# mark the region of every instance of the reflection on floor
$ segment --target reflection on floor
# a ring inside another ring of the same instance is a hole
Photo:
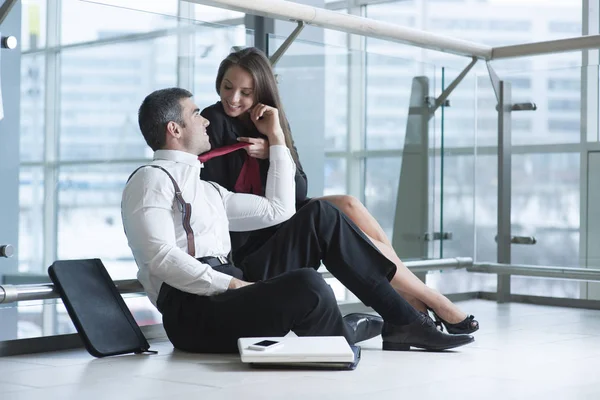
[[[174,351],[169,342],[154,342],[152,348],[159,351],[158,355],[136,355],[95,359],[82,350],[0,358],[0,398],[9,399],[201,399],[341,399],[349,400],[412,399],[600,399],[600,311],[583,310],[518,304],[502,304],[481,300],[461,302],[461,307],[476,316],[482,327],[476,334],[476,342],[454,352],[434,353],[417,351],[403,352],[383,352],[380,337],[363,343],[363,358],[356,371],[348,372],[298,371],[271,371],[253,370],[240,363],[238,356],[198,355]]]

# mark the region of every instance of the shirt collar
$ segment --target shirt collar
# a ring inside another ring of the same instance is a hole
[[[175,150],[156,150],[153,159],[156,160],[165,160],[172,161],[189,165],[193,167],[201,167],[202,165],[198,159],[198,156],[193,154],[181,151]]]

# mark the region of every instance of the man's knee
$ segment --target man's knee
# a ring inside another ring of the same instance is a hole
[[[337,304],[333,291],[323,278],[321,274],[314,269],[310,268],[303,268],[293,272],[294,276],[295,286],[303,292],[301,296],[315,297],[322,301],[330,303]]]
[[[295,275],[295,280],[300,283],[305,287],[319,287],[323,284],[326,284],[321,274],[312,268],[303,268],[293,272]]]

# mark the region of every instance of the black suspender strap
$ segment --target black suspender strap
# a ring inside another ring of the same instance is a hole
[[[222,200],[223,198],[223,196],[220,190],[218,189],[217,184],[213,183],[215,182],[209,181],[204,181],[210,184],[212,185],[210,186],[213,186],[221,198]]]
[[[195,247],[194,234],[191,225],[190,220],[191,216],[192,208],[191,204],[186,202],[182,197],[181,190],[176,182],[170,173],[164,168],[160,166],[156,165],[145,165],[136,169],[129,177],[127,183],[135,173],[142,168],[146,167],[150,167],[159,169],[165,172],[172,182],[175,190],[175,197],[179,205],[180,209],[182,213],[182,217],[183,227],[186,233],[187,240],[188,254],[193,257],[195,257]]]

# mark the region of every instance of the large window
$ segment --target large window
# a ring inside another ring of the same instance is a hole
[[[513,246],[513,263],[576,266],[579,253],[579,147],[556,148],[557,144],[580,144],[581,92],[581,54],[574,52],[559,55],[492,62],[501,78],[511,82],[513,102],[536,102],[537,112],[512,113],[513,168],[512,209],[513,235],[535,236],[539,242],[533,246]],[[434,230],[442,229],[453,234],[452,240],[430,247],[430,256],[449,256],[472,255],[479,261],[496,261],[497,187],[496,151],[497,139],[496,97],[490,85],[487,72],[483,67],[471,73],[452,94],[442,122],[439,110],[430,127],[429,145],[433,152],[429,165],[432,177],[428,183],[431,196],[430,223]],[[396,196],[406,129],[411,82],[414,76],[427,76],[430,87],[429,96],[438,96],[442,89],[442,73],[447,86],[466,64],[464,60],[450,55],[368,38],[366,42],[367,60],[366,95],[366,149],[370,149],[366,161],[366,204],[391,236],[395,214]],[[365,5],[365,15],[371,18],[496,46],[563,38],[582,34],[582,2],[549,1],[540,8],[538,1],[465,1],[469,6],[459,6],[454,2],[436,2],[434,7],[427,2],[408,0]],[[473,274],[459,273],[433,280],[441,290],[468,289],[489,290],[494,288],[495,276],[478,277]],[[546,281],[534,286],[515,278],[513,284],[514,292],[578,297],[578,283],[563,281]],[[442,133],[444,141],[444,164],[439,156]],[[480,281],[478,285],[458,284],[456,280]],[[530,153],[519,146],[539,146]],[[398,149],[398,154],[390,159],[390,149]],[[377,151],[385,151],[388,157],[380,158]]]
[[[74,0],[61,0],[61,25],[60,40],[62,45],[84,42],[89,42],[101,39],[115,38],[137,33],[143,33],[155,30],[173,28],[177,26],[177,18],[171,17],[177,15],[177,0],[147,1],[129,1],[123,2],[103,0],[97,3]]]
[[[53,8],[48,13],[45,0],[24,1],[22,12],[21,113],[20,148],[19,277],[9,283],[47,281],[46,268],[55,259],[101,258],[114,280],[135,278],[137,270],[123,231],[120,212],[121,193],[129,174],[151,157],[152,153],[139,132],[136,110],[146,94],[155,89],[180,85],[194,89],[194,82],[200,83],[198,101],[207,105],[214,100],[214,77],[218,63],[234,45],[246,45],[246,30],[239,26],[224,26],[213,23],[221,20],[240,24],[242,14],[194,4],[183,18],[178,18],[179,4],[177,0],[154,2],[122,2],[106,1],[102,4],[75,0],[49,1]],[[44,304],[26,305],[17,308],[17,337],[39,336],[74,331],[64,310],[55,301]],[[144,296],[126,300],[139,324],[159,323],[160,317]],[[189,61],[191,75],[183,73],[182,60]],[[184,40],[193,45],[193,50],[178,45]],[[48,31],[47,25],[61,27]]]
[[[103,0],[99,3],[75,0],[23,0],[22,24],[19,247],[19,272],[28,274],[27,279],[42,281],[50,259],[101,257],[114,279],[134,278],[136,269],[120,223],[120,194],[129,172],[152,156],[138,131],[136,111],[144,96],[153,89],[179,85],[194,91],[198,105],[208,105],[218,100],[213,83],[219,63],[233,47],[252,43],[241,13],[181,1]],[[394,221],[408,127],[413,126],[412,118],[459,74],[468,59],[373,38],[362,39],[326,29],[321,43],[296,41],[275,69],[297,144],[311,150],[300,153],[305,170],[309,171],[311,196],[348,193],[361,198],[391,239],[394,234]],[[513,263],[575,266],[579,263],[580,231],[581,143],[582,72],[580,52],[540,57],[520,58],[491,63],[502,78],[511,83],[514,102],[536,102],[537,111],[512,114],[513,170],[512,209],[513,235],[536,236],[536,246],[513,247]],[[497,197],[497,100],[481,62],[450,96],[450,104],[429,120],[429,175],[422,184],[427,185],[428,232],[451,232],[454,239],[429,245],[429,257],[473,256],[477,261],[496,261]],[[539,0],[445,0],[359,1],[325,0],[326,5],[348,13],[495,46],[572,37],[582,32],[582,1],[546,0],[541,8]],[[494,289],[495,275],[479,276],[460,272],[431,279],[443,291]],[[533,286],[529,280],[513,279],[515,293],[578,297],[578,282],[542,281]],[[26,308],[20,329],[24,332],[37,332],[48,317],[48,307],[36,306],[36,317]],[[138,305],[142,321],[153,321],[146,304]],[[411,103],[411,96],[418,87],[425,88],[424,98]],[[278,47],[286,37],[270,37],[271,50]],[[69,331],[62,314],[55,331]]]

